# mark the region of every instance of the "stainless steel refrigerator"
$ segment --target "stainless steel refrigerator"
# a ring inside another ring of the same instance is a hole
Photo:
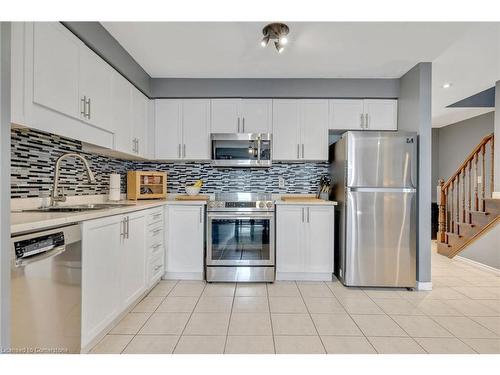
[[[333,198],[339,202],[338,208],[340,212],[338,235],[339,242],[337,275],[344,284],[350,286],[415,287],[416,281],[416,253],[417,189],[417,137],[416,133],[398,132],[385,132],[354,131],[345,133],[334,145],[332,166]]]

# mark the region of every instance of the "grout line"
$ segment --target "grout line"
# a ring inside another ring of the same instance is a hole
[[[317,333],[317,335],[319,339],[326,355],[328,352],[325,346],[320,334],[310,312],[308,307],[306,303],[303,295],[301,290],[296,281],[295,280],[295,284],[299,292],[302,302],[305,306],[310,319]],[[329,290],[330,290],[327,285],[322,282],[321,286],[322,285],[325,285],[328,289]],[[331,291],[330,292],[333,294]]]
[[[150,315],[138,330],[136,334],[134,334],[132,338],[120,353],[120,354],[124,354],[123,353],[133,340],[139,333],[142,328],[143,328],[153,315],[158,309],[160,305],[164,302],[167,297],[172,291],[178,283],[178,280],[173,280],[176,282],[165,296],[156,296],[159,297],[163,297],[162,301],[160,302],[153,312],[148,312]],[[152,291],[160,284],[162,280],[160,278],[160,280],[150,291],[145,297],[134,306],[134,308],[146,298],[148,297],[151,292]],[[128,314],[133,313],[132,310],[128,312]]]
[[[225,343],[224,344],[223,353],[221,354],[226,354],[226,352],[228,337],[229,330],[232,318],[234,304],[236,293],[237,288],[239,283],[235,282],[235,285],[233,293],[232,300],[231,308],[229,316],[228,325],[226,331]]]
[[[179,342],[182,337],[185,330],[188,325],[197,306],[201,297],[206,289],[207,283],[205,282],[203,289],[198,297],[198,298],[195,305],[192,310],[188,319],[185,324],[183,329],[180,334],[176,343],[173,349],[172,350],[172,354],[174,354],[175,350],[177,347]],[[179,282],[176,284],[177,285]]]
[[[276,349],[276,345],[274,333],[274,329],[273,325],[271,309],[270,304],[270,298],[268,288],[268,283],[265,283],[266,290],[266,294],[268,305],[269,314],[271,329],[271,334],[273,342],[274,355],[275,354],[277,354]]]

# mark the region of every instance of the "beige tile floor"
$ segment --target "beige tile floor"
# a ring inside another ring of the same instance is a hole
[[[346,288],[337,281],[327,282],[277,282],[273,284],[209,284],[193,281],[162,281],[92,349],[91,353],[166,353],[247,354],[368,353],[435,353],[452,354],[475,353],[500,353],[500,277],[456,260],[450,260],[435,253],[432,258],[433,290],[428,292],[386,289]]]

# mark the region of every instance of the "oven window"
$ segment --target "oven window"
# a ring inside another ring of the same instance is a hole
[[[268,261],[271,259],[270,238],[270,219],[212,219],[212,261]]]

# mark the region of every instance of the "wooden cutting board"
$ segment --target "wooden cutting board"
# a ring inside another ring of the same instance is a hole
[[[205,195],[196,195],[192,196],[186,195],[178,195],[174,198],[177,200],[188,201],[207,201],[209,200],[209,196]]]
[[[283,201],[293,201],[297,202],[301,201],[308,202],[314,201],[312,202],[322,201],[322,199],[317,198],[314,196],[307,196],[293,195],[290,195],[286,196],[282,196],[281,199]]]

